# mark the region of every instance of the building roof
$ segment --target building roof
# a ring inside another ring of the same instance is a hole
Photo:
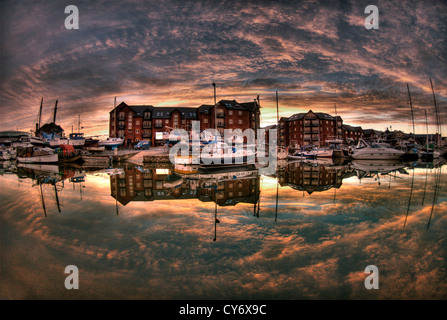
[[[348,131],[353,131],[358,132],[362,131],[362,128],[358,126],[356,127],[345,124],[343,124],[343,130]]]
[[[137,106],[127,106],[135,112],[135,116],[143,116],[144,114],[144,112],[151,111],[152,111],[154,107],[151,105],[141,105]]]
[[[1,132],[0,133],[0,138],[13,138],[25,136],[30,136],[31,134],[30,132],[14,131],[3,131]]]
[[[156,107],[152,105],[128,105],[124,102],[122,102],[115,108],[118,110],[126,106],[135,112],[135,116],[143,116],[146,111],[151,111],[151,118],[156,119],[167,119],[171,117],[172,112],[178,111],[182,116],[183,119],[198,119],[198,113],[209,113],[214,106],[215,105],[202,105],[198,107]],[[239,110],[244,110],[253,112],[259,108],[257,101],[241,103],[239,103],[235,100],[222,100],[218,103],[228,109]],[[114,112],[114,108],[110,113]]]

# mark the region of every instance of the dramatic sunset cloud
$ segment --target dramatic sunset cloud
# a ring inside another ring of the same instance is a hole
[[[113,107],[114,97],[129,104],[150,104],[156,106],[195,107],[213,102],[212,82],[217,82],[217,98],[251,101],[259,95],[263,109],[261,119],[263,126],[276,122],[275,90],[279,92],[281,117],[309,110],[334,113],[336,106],[345,123],[383,130],[390,127],[410,132],[411,117],[406,84],[410,86],[419,134],[425,132],[424,110],[428,111],[431,130],[435,130],[433,99],[430,84],[432,78],[438,103],[444,118],[447,97],[446,24],[447,5],[442,1],[375,1],[379,11],[379,30],[367,30],[364,25],[367,14],[363,13],[368,2],[348,1],[180,1],[176,0],[76,1],[79,12],[79,30],[68,30],[64,27],[66,2],[60,1],[1,1],[1,63],[0,130],[16,129],[30,131],[36,121],[41,98],[45,98],[43,122],[50,120],[56,99],[58,103],[57,121],[68,132],[80,114],[86,134],[107,134],[108,113]]]

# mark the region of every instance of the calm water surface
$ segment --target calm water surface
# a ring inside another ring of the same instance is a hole
[[[0,298],[5,299],[447,299],[447,218],[447,193],[446,166],[438,161],[433,164],[370,163],[356,162],[341,164],[290,163],[271,176],[260,176],[252,168],[228,174],[216,183],[215,177],[199,172],[186,174],[168,166],[148,167],[127,164],[111,169],[65,168],[54,166],[17,168],[5,162],[0,177],[1,194],[1,235]],[[66,290],[64,268],[73,264],[79,268],[79,290]],[[367,290],[364,285],[367,265],[376,265],[379,270],[379,290]]]

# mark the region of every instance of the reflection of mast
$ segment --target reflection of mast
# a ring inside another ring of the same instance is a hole
[[[279,176],[278,178],[276,192],[276,202],[275,217],[275,222],[277,221],[278,205],[279,188]]]
[[[47,217],[45,204],[43,194],[42,187],[41,183],[39,186],[40,186],[41,199],[42,205],[44,212],[45,217]]]
[[[403,226],[405,229],[406,224],[409,211],[410,207],[410,206],[412,195],[414,183],[414,167],[413,170],[412,180],[410,193],[409,200],[407,208],[406,217],[404,222],[404,226]]]
[[[439,195],[439,191],[441,188],[442,167],[440,167],[439,170],[440,171],[436,173],[435,182],[435,189],[432,206],[431,211],[427,225],[426,231],[428,231],[432,217],[435,204],[437,203],[438,195]]]
[[[427,187],[428,171],[428,166],[426,163],[426,169],[425,184],[423,196],[422,203],[422,205],[424,205],[426,192]]]
[[[118,196],[118,189],[119,175],[115,175],[116,179],[115,180],[115,190],[116,194],[115,195],[116,203],[115,205],[116,209],[116,213],[117,217],[119,215],[118,208],[118,204],[117,200]]]
[[[217,224],[221,222],[220,221],[217,217],[217,202],[215,202],[215,206],[214,223],[214,236],[213,241],[216,241],[217,237]]]
[[[55,182],[54,186],[56,201],[59,213],[61,212],[60,207],[58,195],[57,190],[56,184]]]

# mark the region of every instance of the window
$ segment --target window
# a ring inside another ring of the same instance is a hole
[[[157,119],[156,121],[155,119],[155,127],[157,128],[161,128],[163,125],[163,121],[161,119]]]
[[[203,121],[204,123],[208,123],[208,118],[204,118]]]
[[[229,119],[229,124],[233,124],[233,119]]]
[[[229,115],[233,115],[233,110],[229,110]]]
[[[243,115],[243,112],[239,110],[238,113],[238,115]]]
[[[140,121],[138,120],[136,120],[136,125],[140,125]]]
[[[239,119],[238,122],[238,124],[243,124],[243,120],[241,119]]]
[[[125,113],[124,112],[120,112],[119,115],[119,120],[125,120]]]
[[[144,112],[144,119],[149,119],[150,117],[150,112]]]

